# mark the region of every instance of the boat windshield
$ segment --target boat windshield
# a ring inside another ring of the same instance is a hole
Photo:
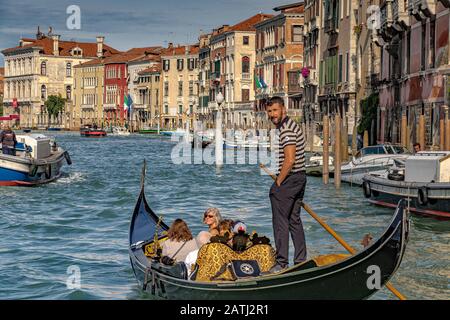
[[[408,151],[405,147],[401,146],[391,146],[397,155],[398,154],[403,154],[408,153]]]
[[[361,151],[361,155],[363,156],[381,154],[386,154],[386,152],[383,146],[374,146],[370,147],[367,147],[362,149]]]

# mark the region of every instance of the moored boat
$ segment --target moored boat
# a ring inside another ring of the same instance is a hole
[[[314,153],[308,160],[306,165],[305,166],[306,175],[318,177],[323,175],[323,155],[317,154],[319,153]],[[330,156],[329,159],[329,172],[331,172],[334,170],[333,161],[334,163],[334,158]]]
[[[444,219],[450,219],[450,152],[420,152],[415,155],[407,157],[404,161],[396,161],[396,164],[389,170],[379,173],[373,173],[364,177],[363,189],[365,197],[372,203],[378,205],[388,207],[394,207],[397,202],[401,199],[409,199],[410,203],[411,211],[418,214]]]
[[[129,136],[131,134],[128,129],[127,129],[124,127],[113,127],[113,131],[112,129],[113,135],[118,136]]]
[[[132,215],[129,234],[129,252],[131,265],[139,286],[155,297],[167,299],[219,300],[256,299],[364,299],[374,294],[380,287],[367,285],[369,278],[373,275],[370,271],[373,266],[377,266],[379,271],[381,285],[386,284],[399,267],[406,248],[409,234],[409,216],[406,209],[405,200],[400,202],[390,223],[385,231],[378,240],[354,255],[348,256],[339,255],[340,259],[333,259],[338,255],[328,255],[315,258],[287,269],[281,273],[264,275],[232,281],[197,281],[189,279],[185,263],[179,263],[169,266],[164,264],[153,256],[148,256],[148,247],[154,245],[156,241],[165,240],[168,227],[151,209],[145,197],[144,186],[145,168],[144,170],[139,197]]]
[[[102,129],[98,129],[97,127],[88,125],[80,129],[80,135],[86,137],[106,137],[107,135],[106,131]]]
[[[402,146],[387,144],[382,144],[380,145],[366,147],[360,150],[350,162],[346,163],[341,166],[341,180],[350,184],[360,186],[363,184],[363,178],[366,174],[385,171],[394,165],[394,159],[403,159],[409,155],[408,150]]]
[[[59,147],[46,136],[39,134],[33,134],[29,135],[17,135],[18,142],[15,149],[17,155],[5,155],[0,153],[0,186],[31,186],[48,183],[58,179],[61,175],[61,168],[66,161],[69,165],[72,163],[68,152]]]

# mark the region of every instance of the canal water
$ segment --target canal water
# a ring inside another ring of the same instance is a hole
[[[268,176],[261,175],[257,165],[225,165],[219,173],[213,165],[176,165],[172,163],[171,154],[175,143],[166,138],[151,136],[111,137],[100,139],[81,138],[75,133],[60,133],[55,136],[60,145],[70,152],[74,165],[63,167],[64,176],[55,183],[33,188],[0,188],[0,299],[144,299],[149,297],[140,291],[133,276],[127,250],[129,221],[138,196],[141,166],[144,159],[148,161],[146,191],[150,206],[169,224],[176,217],[184,218],[196,234],[203,229],[201,220],[204,209],[213,206],[220,208],[223,216],[245,221],[250,231],[255,230],[272,238],[271,213],[268,191],[272,182]],[[413,216],[411,234],[404,260],[391,282],[409,299],[448,299],[450,295],[450,223],[422,217]],[[393,211],[369,205],[363,195],[362,190],[345,185],[337,192],[332,185],[324,186],[319,178],[309,178],[305,199],[327,223],[355,248],[362,249],[360,242],[365,234],[370,233],[375,238],[380,236],[390,221]],[[344,253],[344,249],[314,220],[303,211],[302,216],[305,228],[309,256],[333,252]],[[396,299],[388,290],[383,289],[371,299]],[[80,271],[80,288],[70,288],[75,271]]]

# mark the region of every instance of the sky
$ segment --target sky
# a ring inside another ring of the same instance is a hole
[[[169,42],[176,44],[196,43],[200,33],[209,31],[224,24],[232,25],[261,12],[266,13],[274,13],[272,9],[278,6],[301,1],[291,0],[194,0],[145,0],[111,0],[107,1],[93,0],[48,0],[44,1],[34,0],[0,0],[0,51],[4,49],[17,46],[21,37],[35,38],[38,24],[42,32],[47,33],[50,25],[53,30],[53,34],[61,34],[61,40],[70,40],[90,42],[96,42],[95,37],[100,35],[105,36],[105,43],[119,50],[125,50],[135,47],[145,47],[155,45],[167,46]],[[66,13],[67,8],[72,5],[79,6],[81,29],[70,30],[67,26],[67,20],[71,20],[71,14]],[[0,66],[4,65],[4,57],[0,53]]]

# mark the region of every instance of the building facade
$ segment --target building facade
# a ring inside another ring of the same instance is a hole
[[[79,128],[85,125],[89,125],[106,126],[106,119],[103,111],[104,73],[104,69],[103,58],[99,58],[87,62],[74,67],[74,74],[75,78],[74,83],[74,92],[70,111],[66,128],[73,130],[79,130]]]
[[[279,14],[256,25],[256,60],[255,69],[256,77],[255,81],[256,97],[256,127],[268,127],[268,123],[265,111],[267,99],[273,96],[279,96],[283,98],[287,107],[289,115],[298,118],[301,116],[301,100],[303,95],[303,91],[300,80],[300,72],[304,64],[303,49],[304,21],[304,3],[303,2],[274,8]]]
[[[128,91],[133,101],[133,105],[130,116],[131,124],[134,127],[138,127],[146,122],[151,118],[148,118],[151,113],[149,101],[151,93],[146,81],[149,80],[153,80],[146,77],[141,77],[140,71],[141,72],[156,65],[160,65],[160,55],[162,48],[160,47],[152,47],[146,48],[143,55],[131,60],[127,62],[128,78]]]
[[[135,96],[135,106],[133,111],[136,123],[138,128],[150,127],[154,128],[161,124],[161,110],[162,106],[161,101],[161,63],[155,64],[150,67],[139,72],[136,87],[138,92]],[[136,107],[141,105],[141,108]]]
[[[163,97],[162,102],[162,123],[165,128],[187,128],[188,122],[191,129],[193,127],[193,121],[197,119],[198,95],[198,72],[199,44],[183,46],[170,47],[161,54],[162,66],[162,72],[161,76]]]
[[[413,0],[404,1],[394,0],[380,1],[381,9],[381,19],[376,42],[381,48],[381,70],[379,86],[380,98],[380,107],[378,111],[378,140],[400,142],[406,143],[409,147],[418,140],[418,125],[420,116],[424,115],[426,128],[425,141],[428,147],[439,145],[440,139],[439,121],[445,117],[448,106],[448,80],[449,70],[450,2],[446,0],[442,1],[431,0],[427,1]],[[402,137],[400,126],[402,116],[406,117],[408,131],[407,136]]]
[[[67,104],[71,104],[74,82],[74,66],[101,56],[107,56],[119,52],[106,45],[103,37],[97,37],[97,43],[85,43],[69,41],[61,41],[60,36],[50,33],[46,35],[38,31],[35,39],[21,38],[19,46],[1,51],[5,58],[5,94],[3,103],[6,115],[17,115],[20,119],[20,127],[35,127],[62,126],[66,121],[67,112],[63,112],[55,117],[50,117],[47,113],[44,103],[50,95],[60,96],[67,99]]]
[[[211,68],[211,64],[210,57],[211,55],[210,42],[212,34],[202,34],[199,38],[199,64],[198,68],[199,93],[198,92],[199,97],[198,116],[198,120],[207,128],[212,127],[212,115],[209,109],[209,104],[211,100],[210,92],[211,82],[210,84]]]

